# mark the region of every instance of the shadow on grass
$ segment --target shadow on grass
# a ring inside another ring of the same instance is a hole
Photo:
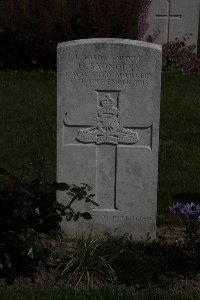
[[[85,288],[79,289],[68,288],[64,289],[46,289],[42,288],[38,289],[32,289],[28,288],[24,289],[0,289],[1,300],[34,300],[38,299],[49,300],[64,300],[68,299],[73,300],[107,300],[111,299],[126,300],[146,300],[144,299],[153,300],[172,300],[170,299],[179,300],[195,300],[200,299],[199,294],[194,292],[190,293],[184,292],[186,293],[161,293],[154,291],[147,291],[143,293],[136,293],[130,290],[122,289],[115,287],[103,287],[105,288],[83,289]]]

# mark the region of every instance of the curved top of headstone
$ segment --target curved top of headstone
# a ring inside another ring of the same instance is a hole
[[[69,41],[67,42],[59,43],[57,47],[59,48],[67,46],[79,45],[92,44],[102,43],[113,44],[124,44],[134,46],[145,47],[154,49],[162,51],[162,46],[161,46],[157,44],[150,43],[136,40],[125,39],[115,38],[93,38],[89,39],[82,39]]]

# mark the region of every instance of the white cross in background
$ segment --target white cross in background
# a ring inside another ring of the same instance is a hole
[[[156,18],[161,18],[166,20],[166,28],[165,41],[166,43],[169,42],[170,28],[171,19],[178,19],[180,20],[182,16],[183,15],[172,15],[171,12],[171,1],[173,0],[167,0],[167,13],[166,15],[162,15],[156,14]],[[185,0],[181,0],[183,1]]]

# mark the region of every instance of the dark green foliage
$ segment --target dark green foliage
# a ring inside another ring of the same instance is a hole
[[[57,255],[54,261],[55,266],[57,266],[56,275],[56,281],[62,279],[68,284],[76,286],[84,284],[91,288],[93,284],[104,283],[114,283],[116,280],[115,274],[110,264],[111,255],[106,254],[106,245],[108,241],[106,237],[94,237],[90,236],[86,238],[77,236],[72,244],[66,244],[64,250],[57,253]]]
[[[0,17],[0,68],[26,69],[35,68],[41,68],[56,69],[56,49],[57,43],[76,39],[104,37],[109,37],[132,38],[136,37],[137,32],[138,0],[106,0],[52,0],[47,2],[43,0],[23,0],[8,1],[1,2]]]
[[[200,260],[199,249],[200,245],[199,238],[196,240],[195,247],[189,243],[183,244],[176,241],[170,244],[157,241],[151,242],[135,242],[126,236],[116,238],[108,235],[103,238],[90,238],[77,237],[73,243],[65,244],[63,251],[59,251],[53,263],[57,266],[57,270],[55,274],[56,281],[62,279],[64,283],[76,286],[80,284],[86,284],[90,286],[94,284],[110,282],[111,280],[120,285],[133,286],[140,290],[149,286],[153,286],[159,288],[164,288],[173,283],[181,276],[184,278],[194,278],[200,271]]]
[[[163,70],[166,71],[178,71],[188,75],[200,76],[200,59],[195,51],[196,49],[195,45],[188,45],[187,42],[187,38],[185,37],[181,39],[183,40],[177,39],[176,39],[163,45]]]
[[[200,268],[200,255],[199,251],[200,247],[200,231],[199,233],[200,225],[200,205],[198,204],[192,203],[188,203],[185,205],[182,203],[178,203],[172,207],[169,208],[170,212],[175,215],[179,215],[178,216],[182,221],[183,227],[184,225],[185,237],[185,242],[183,246],[183,248],[182,255],[185,261],[185,263],[188,267],[187,274],[188,272],[192,273],[199,272]]]
[[[118,284],[124,284],[129,286],[136,285],[140,288],[144,288],[149,285],[153,285],[161,287],[165,287],[181,274],[184,276],[192,276],[200,271],[200,260],[198,247],[200,246],[199,242],[193,253],[193,261],[190,251],[193,249],[190,244],[184,245],[177,242],[171,244],[156,242],[149,242],[143,243],[135,242],[125,236],[119,239],[109,236],[104,251],[110,258],[109,262],[111,265],[116,275]]]
[[[43,242],[44,234],[48,237],[57,237],[61,234],[60,227],[60,222],[64,216],[69,221],[73,218],[74,222],[80,217],[87,219],[91,218],[90,214],[73,210],[72,205],[74,201],[85,201],[95,203],[92,199],[93,195],[87,193],[90,189],[86,184],[79,187],[74,185],[70,186],[64,183],[50,183],[45,178],[44,169],[46,165],[46,161],[43,157],[39,163],[37,172],[34,171],[32,164],[24,165],[18,169],[19,175],[12,175],[4,169],[0,168],[0,259],[0,267],[1,273],[9,277],[13,277],[18,274],[32,273],[35,267],[46,259],[50,255],[50,251]],[[56,201],[55,192],[55,188],[64,190],[69,194],[72,199],[69,204],[63,205]]]
[[[71,200],[68,205],[65,206],[65,216],[67,221],[71,221],[72,219],[75,221],[76,221],[81,217],[87,220],[91,219],[92,218],[91,215],[87,212],[82,212],[84,213],[77,211],[77,212],[72,208],[75,201],[84,201],[92,204],[98,206],[98,204],[94,201],[92,199],[94,196],[94,194],[89,194],[87,193],[91,191],[91,187],[90,186],[86,184],[82,184],[81,188],[75,185],[69,186],[67,188],[67,193],[65,193],[71,197]],[[63,190],[63,183],[61,183],[61,190]],[[58,185],[57,189],[60,190]]]
[[[130,239],[125,236],[120,239],[115,238],[108,236],[107,251],[114,253],[110,261],[111,265],[114,270],[119,284],[132,285],[138,285],[138,287],[143,288],[150,284],[167,285],[174,277],[177,270],[178,263],[179,262],[175,263],[179,251],[179,247],[177,244],[171,245],[163,245],[156,242],[148,243],[140,243],[134,242]]]
[[[182,273],[185,277],[190,276],[188,277],[192,277],[196,274],[200,272],[200,250],[199,252],[200,246],[200,235],[198,235],[193,243],[194,244],[189,244],[183,245],[182,250],[180,254],[181,259],[180,260],[181,265],[182,263],[182,267],[181,269]]]
[[[83,288],[79,289],[69,288],[47,288],[49,289],[41,288],[22,288],[14,289],[8,288],[0,290],[0,296],[1,300],[41,300],[39,299],[46,300],[148,300],[146,299],[153,300],[199,300],[200,296],[198,292],[191,292],[177,293],[168,291],[163,293],[155,291],[150,289],[142,293],[137,293],[131,290],[118,288],[116,287],[108,286],[106,287],[97,288],[89,289]]]

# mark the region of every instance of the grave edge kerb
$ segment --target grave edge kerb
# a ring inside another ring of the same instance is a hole
[[[95,38],[91,39],[82,39],[76,40],[60,43],[58,43],[57,48],[58,49],[64,47],[70,46],[74,46],[90,44],[96,44],[100,43],[109,44],[124,44],[128,45],[135,46],[150,48],[157,50],[162,52],[162,46],[157,44],[150,43],[136,40],[125,39],[111,38]]]

